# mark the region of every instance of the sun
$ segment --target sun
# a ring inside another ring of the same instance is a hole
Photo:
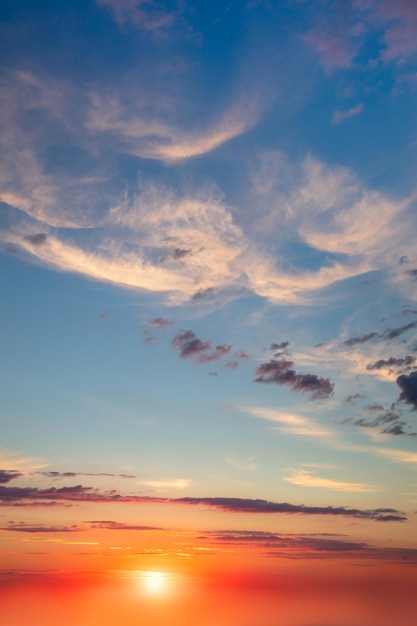
[[[141,578],[143,586],[146,592],[151,595],[159,595],[164,593],[167,589],[167,574],[163,572],[157,571],[147,571],[141,573]]]

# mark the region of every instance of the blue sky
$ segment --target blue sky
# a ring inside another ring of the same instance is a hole
[[[34,489],[80,485],[139,498],[236,498],[321,507],[324,519],[305,513],[295,523],[302,531],[333,528],[334,519],[323,512],[326,506],[368,511],[388,508],[403,519],[401,538],[394,523],[357,522],[350,535],[415,550],[417,486],[417,330],[416,178],[417,10],[414,1],[354,0],[343,2],[299,0],[195,3],[186,1],[102,0],[68,3],[21,1],[6,2],[1,10],[0,266],[2,290],[0,316],[3,393],[1,469],[18,473],[12,477],[30,504]],[[227,527],[271,530],[269,516],[242,519],[232,506]],[[15,511],[22,523],[48,523],[40,508]],[[190,507],[190,517],[182,524],[218,528],[218,517],[203,519]],[[77,521],[77,511],[64,508],[54,522]],[[126,509],[124,522],[134,519]]]

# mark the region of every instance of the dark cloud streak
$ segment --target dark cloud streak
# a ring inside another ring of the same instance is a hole
[[[364,428],[384,428],[380,431],[385,434],[415,436],[415,433],[409,433],[404,429],[407,425],[405,421],[403,421],[401,416],[392,409],[385,409],[377,405],[369,407],[374,414],[376,408],[383,411],[379,415],[370,420],[363,418],[356,420],[355,425]]]
[[[377,332],[372,332],[370,333],[354,337],[351,338],[344,341],[344,345],[348,346],[352,346],[365,343],[379,336]]]
[[[365,398],[364,397],[362,394],[358,393],[354,394],[350,394],[345,397],[343,401],[343,404],[351,404],[355,403],[358,400]]]
[[[382,559],[390,561],[417,563],[417,550],[412,548],[397,548],[375,547],[363,542],[351,541],[341,538],[330,538],[323,535],[317,536],[298,534],[282,534],[264,531],[227,530],[223,531],[210,531],[201,536],[200,540],[222,546],[229,546],[234,545],[255,547],[268,550],[267,555],[272,557],[315,558],[336,558],[342,554],[349,557],[362,558]]]
[[[343,342],[343,344],[349,347],[365,343],[372,340],[381,341],[394,339],[404,334],[410,330],[417,327],[417,319],[407,324],[396,328],[390,328],[386,329],[381,333],[373,332],[353,337],[348,339]]]
[[[22,474],[16,470],[0,470],[0,484],[5,484],[23,475]]]
[[[87,476],[110,477],[114,477],[127,478],[132,479],[137,477],[133,475],[123,474],[106,473],[102,472],[101,473],[79,472],[69,472],[47,471],[37,472],[37,474],[43,475],[52,478],[71,478],[79,476]]]
[[[400,358],[390,357],[387,359],[381,359],[375,362],[376,363],[371,363],[367,365],[367,370],[377,370],[385,368],[398,367],[408,366],[412,364],[416,361],[415,357],[409,355],[405,356],[407,357]]]
[[[296,391],[302,391],[311,394],[311,400],[328,398],[333,393],[334,385],[329,379],[313,374],[297,374],[292,368],[293,362],[289,360],[278,360],[272,359],[267,363],[261,364],[255,371],[256,375],[255,382],[262,383],[274,383],[280,385],[286,385]]]
[[[8,487],[0,486],[0,504],[4,506],[37,505],[49,504],[50,500],[56,502],[115,503],[161,504],[176,505],[204,506],[232,513],[270,514],[288,514],[341,516],[374,521],[403,521],[407,519],[404,513],[390,508],[383,508],[367,510],[356,509],[340,506],[309,506],[272,502],[268,500],[219,497],[194,497],[168,498],[134,495],[123,495],[114,490],[103,492],[93,488],[79,485],[69,487],[40,489],[32,487]]]

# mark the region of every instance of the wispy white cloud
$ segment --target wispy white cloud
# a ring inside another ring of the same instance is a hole
[[[31,254],[38,261],[61,270],[77,272],[89,277],[125,286],[170,294],[170,301],[177,303],[189,300],[195,293],[210,289],[246,289],[277,303],[308,304],[322,290],[338,282],[374,269],[390,268],[400,251],[409,248],[412,217],[401,218],[411,201],[395,202],[376,192],[363,190],[350,172],[327,167],[311,158],[304,165],[304,182],[291,190],[286,202],[286,216],[275,213],[275,224],[282,229],[284,217],[290,240],[300,239],[320,253],[326,252],[337,256],[331,263],[323,257],[323,265],[314,271],[283,267],[279,256],[272,256],[267,248],[273,229],[260,244],[259,232],[252,234],[249,223],[244,230],[232,209],[215,187],[207,187],[198,192],[180,191],[151,183],[141,184],[141,191],[131,198],[121,197],[108,207],[106,212],[95,210],[101,192],[93,185],[86,186],[86,204],[90,193],[93,207],[79,222],[77,208],[74,213],[68,205],[60,206],[59,197],[51,192],[47,202],[37,200],[37,185],[33,183],[34,197],[25,212],[36,218],[36,222],[26,222],[15,213],[16,227],[2,231],[3,240]],[[90,227],[91,236],[79,238],[75,233],[64,238],[53,228],[57,226]],[[41,246],[24,237],[45,231],[48,235]],[[45,215],[45,205],[52,207],[54,201],[58,203],[52,215]],[[23,206],[9,193],[6,200],[24,210]],[[30,192],[30,182],[23,186]],[[176,249],[188,254],[175,254]]]
[[[407,241],[406,225],[400,217],[414,200],[414,196],[401,201],[391,199],[376,191],[364,188],[348,168],[336,167],[329,167],[310,157],[304,164],[304,183],[295,193],[295,210],[306,214],[299,232],[305,242],[317,249],[338,254],[345,254],[353,259],[358,256],[362,256],[362,263],[368,265],[369,269],[377,269],[381,267],[382,255],[391,262],[398,261],[398,245]]]
[[[159,490],[169,488],[173,488],[181,490],[189,487],[192,481],[189,479],[185,479],[177,479],[162,481],[164,480],[155,480],[141,481],[141,484]]]
[[[75,272],[90,278],[126,287],[164,294],[170,304],[185,304],[198,294],[217,294],[213,307],[238,294],[251,292],[278,304],[312,305],[325,289],[371,270],[384,270],[389,276],[401,255],[413,257],[415,216],[410,209],[414,196],[399,200],[365,187],[350,169],[326,165],[311,156],[299,162],[291,162],[283,153],[268,153],[252,166],[252,187],[240,206],[231,205],[220,188],[206,181],[200,185],[164,183],[164,177],[155,184],[151,178],[128,184],[104,168],[100,140],[105,136],[115,139],[110,150],[126,150],[144,157],[173,161],[204,154],[245,130],[258,119],[261,106],[251,99],[244,105],[237,102],[222,116],[216,117],[208,129],[180,130],[159,118],[150,117],[146,97],[138,112],[122,104],[116,97],[108,98],[101,93],[93,95],[87,112],[80,107],[78,127],[72,110],[60,102],[70,87],[24,74],[9,80],[6,101],[1,117],[5,133],[2,139],[1,200],[10,207],[7,226],[0,233],[3,242],[18,249],[37,262],[62,271]],[[48,127],[41,124],[27,133],[21,123],[28,106],[42,110],[71,134],[71,140],[80,154],[94,164],[86,171],[62,172],[53,167],[53,153],[47,159],[38,152],[39,135],[49,142]],[[315,270],[307,263],[288,262],[288,248],[302,244],[316,257]],[[255,216],[252,209],[254,202],[258,208]],[[84,121],[89,129],[86,138]],[[93,157],[98,149],[100,158]]]
[[[338,124],[343,121],[352,117],[359,115],[363,110],[363,104],[360,103],[355,106],[348,109],[342,110],[337,110],[333,113],[332,120],[333,124]]]
[[[244,459],[238,458],[234,455],[229,453],[226,456],[226,460],[229,465],[237,469],[245,471],[253,471],[257,469],[257,462],[256,457],[250,456]]]
[[[394,462],[409,464],[413,464],[417,463],[417,453],[393,448],[384,447],[382,444],[387,442],[388,438],[376,441],[374,445],[361,444],[349,442],[346,438],[345,433],[342,438],[340,431],[333,430],[325,427],[314,420],[297,413],[289,413],[265,407],[253,406],[239,406],[233,407],[243,412],[256,418],[265,420],[277,425],[275,429],[293,436],[298,436],[309,439],[317,440],[324,446],[337,450],[368,455],[370,454],[388,459]]]
[[[389,448],[369,448],[375,453],[379,455],[398,462],[402,463],[406,463],[417,464],[417,453],[408,451]]]
[[[148,103],[144,100],[142,116],[138,114],[142,105],[138,101],[133,111],[122,105],[115,97],[105,98],[97,94],[91,94],[91,104],[87,124],[90,130],[111,135],[119,141],[122,149],[131,154],[144,158],[174,161],[200,156],[214,150],[226,142],[244,133],[257,123],[263,109],[262,102],[255,96],[248,93],[216,118],[193,129],[181,128],[167,122],[167,111],[159,117],[150,117]],[[152,110],[158,107],[153,106]]]
[[[333,440],[335,434],[330,430],[325,428],[313,420],[297,414],[278,411],[279,410],[250,406],[239,406],[238,408],[251,416],[269,421],[277,425],[277,429],[292,435],[303,436],[311,438],[318,438],[323,441]]]
[[[26,474],[45,468],[50,464],[43,459],[38,457],[24,456],[16,452],[5,449],[0,449],[0,469],[8,471],[12,471],[14,470]]]
[[[375,190],[367,189],[349,168],[329,166],[310,156],[300,164],[298,169],[281,154],[269,153],[267,160],[261,160],[258,171],[254,168],[252,175],[257,194],[264,209],[254,226],[254,237],[256,241],[262,240],[264,246],[274,243],[277,253],[275,258],[259,255],[251,260],[249,276],[258,293],[274,301],[310,302],[315,293],[350,277],[359,276],[373,270],[384,270],[390,274],[404,250],[414,250],[409,229],[414,220],[409,211],[415,199],[414,194],[403,200],[390,198]],[[310,246],[311,253],[315,252],[319,266],[316,271],[306,271],[304,267],[290,268],[284,254],[290,243]],[[285,238],[283,238],[283,224],[285,224]],[[280,268],[280,263],[286,270]]]
[[[313,475],[302,469],[294,469],[289,476],[282,477],[284,480],[292,484],[301,486],[323,488],[332,490],[354,492],[369,492],[380,491],[382,487],[365,483],[359,483],[346,481],[342,481]]]

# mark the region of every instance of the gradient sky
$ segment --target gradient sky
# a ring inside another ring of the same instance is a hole
[[[265,0],[194,2],[187,0],[76,0],[66,3],[7,0],[0,10],[0,257],[1,287],[0,317],[2,380],[0,463],[1,598],[8,626],[109,625],[149,624],[241,626],[415,626],[417,567],[417,115],[417,3],[413,0]],[[162,589],[152,589],[153,571]]]

